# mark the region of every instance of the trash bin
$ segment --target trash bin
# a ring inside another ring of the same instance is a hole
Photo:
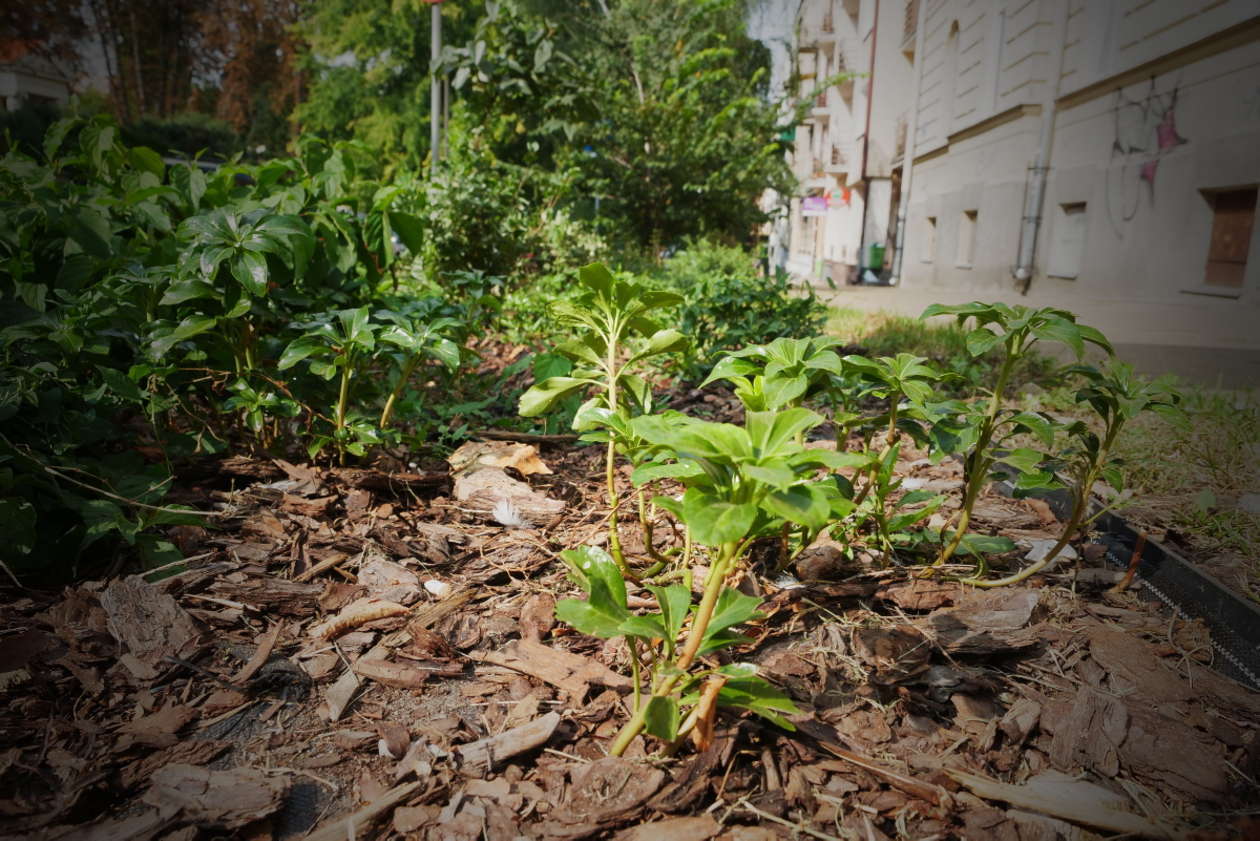
[[[884,264],[885,252],[885,245],[872,243],[868,248],[868,256],[867,267],[876,271],[882,270]]]

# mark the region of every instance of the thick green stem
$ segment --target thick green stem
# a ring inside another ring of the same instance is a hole
[[[1022,336],[1016,335],[1008,343],[1005,356],[975,448],[966,466],[967,474],[963,500],[955,533],[933,563],[934,567],[946,564],[962,543],[968,528],[974,504],[985,484],[991,462],[985,454],[992,441],[998,425],[997,418],[1001,408],[1002,397],[1016,361],[1022,351]]]
[[[345,448],[340,436],[341,431],[345,428],[345,420],[348,403],[350,378],[352,369],[351,358],[347,356],[342,371],[338,401],[336,409],[334,436],[337,443],[340,464],[345,465]]]
[[[1103,444],[1093,462],[1085,472],[1079,485],[1072,513],[1059,538],[1043,558],[1018,572],[1000,579],[984,580],[978,575],[963,582],[982,588],[994,588],[1018,583],[1025,580],[1050,566],[1067,545],[1086,519],[1092,487],[1097,480],[1119,427],[1117,424],[1113,429],[1109,431]]]
[[[651,697],[665,697],[671,694],[694,660],[702,644],[724,581],[732,561],[737,554],[737,543],[728,543],[721,547],[719,554],[710,569],[703,594],[684,645],[674,662],[670,674],[662,678],[653,689]],[[637,706],[631,718],[619,733],[610,748],[610,755],[621,756],[636,736],[640,734],[645,725],[647,703]]]
[[[383,430],[387,427],[392,416],[396,402],[417,364],[419,360],[419,356],[413,356],[403,365],[400,375],[385,404],[379,422],[379,427]]]

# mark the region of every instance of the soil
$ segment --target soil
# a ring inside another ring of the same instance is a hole
[[[1257,837],[1260,767],[1260,695],[1214,672],[1204,630],[1120,591],[1089,545],[1079,546],[1080,569],[1062,565],[1020,586],[980,592],[946,580],[925,580],[865,553],[854,563],[822,544],[796,559],[796,581],[749,571],[736,583],[764,599],[763,618],[744,631],[756,641],[735,652],[796,700],[792,732],[746,714],[722,710],[711,732],[665,759],[653,739],[640,737],[623,759],[606,756],[630,704],[626,647],[577,634],[553,620],[555,600],[575,593],[556,554],[566,548],[606,542],[600,451],[560,439],[466,449],[456,468],[395,473],[234,459],[206,465],[181,486],[181,500],[217,513],[215,528],[177,527],[170,535],[190,558],[180,567],[44,593],[8,590],[0,613],[0,836],[16,839],[372,838],[759,841],[766,839],[1085,839],[1112,836],[1212,839]],[[976,511],[979,528],[1025,542],[1053,539],[1059,525],[1047,505],[989,494]],[[958,495],[959,470],[908,451],[898,469],[914,485]],[[622,539],[632,554],[645,552],[643,534],[626,523]],[[646,592],[631,587],[631,605],[647,606]],[[673,539],[662,518],[655,539]]]

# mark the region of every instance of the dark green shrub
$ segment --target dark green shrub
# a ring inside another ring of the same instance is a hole
[[[819,334],[828,311],[808,287],[803,290],[796,288],[782,271],[768,278],[760,273],[755,257],[747,251],[706,241],[695,241],[665,263],[663,275],[669,286],[684,296],[685,301],[679,312],[679,328],[694,339],[695,345],[690,366],[696,374],[712,366],[716,352],[770,341],[779,337],[802,338]]]

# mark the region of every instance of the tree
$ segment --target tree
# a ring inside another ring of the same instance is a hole
[[[288,119],[301,97],[302,77],[297,63],[302,47],[297,31],[301,10],[299,0],[227,0],[201,16],[199,26],[208,74],[219,78],[219,83],[214,105],[214,115],[228,123],[237,131],[248,150],[261,145],[274,154],[283,149],[289,135]]]
[[[309,6],[297,29],[308,45],[300,60],[307,75],[307,97],[297,108],[294,116],[304,132],[313,132],[328,139],[354,139],[366,143],[390,163],[418,167],[428,154],[429,74],[429,5],[418,0],[322,0]],[[474,17],[461,5],[442,3],[445,36],[459,40],[467,37]]]
[[[601,211],[613,224],[630,231],[638,245],[654,249],[698,234],[743,240],[764,217],[756,202],[766,188],[789,192],[793,180],[778,139],[781,106],[766,99],[768,55],[761,45],[745,36],[743,0],[617,0],[572,4],[560,12],[549,0],[519,0],[515,3],[489,4],[472,43],[452,51],[449,62],[463,106],[483,115],[497,153],[515,162],[572,165],[581,172],[581,191],[601,197]]]

